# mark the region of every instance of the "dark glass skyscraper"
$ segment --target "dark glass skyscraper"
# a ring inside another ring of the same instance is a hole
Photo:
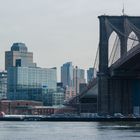
[[[63,84],[63,86],[73,87],[73,69],[72,62],[68,62],[62,65],[64,66],[61,66],[61,81]]]

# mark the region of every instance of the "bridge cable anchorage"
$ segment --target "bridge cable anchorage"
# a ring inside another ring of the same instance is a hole
[[[108,22],[110,21],[106,19],[106,23],[107,21],[109,25],[118,33],[123,36],[128,38],[132,40],[138,41],[139,43],[139,40],[132,38],[123,33],[119,30],[113,25],[112,26],[111,22]]]

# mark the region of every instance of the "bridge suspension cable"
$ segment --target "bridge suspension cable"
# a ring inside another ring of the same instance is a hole
[[[116,37],[111,51],[108,62],[109,64],[109,66],[115,62],[119,57],[120,56],[116,56],[120,54],[119,53],[117,50],[119,50],[120,40],[119,42],[119,38],[116,34]]]
[[[115,31],[119,34],[125,37],[129,40],[130,39],[131,41],[132,39],[131,44],[127,44],[127,45],[129,48],[129,50],[133,48],[135,46],[140,43],[139,38],[137,36],[138,33],[140,36],[140,29],[139,29],[127,19],[125,21],[125,25],[129,27],[127,28],[129,28],[133,31],[129,34],[129,37],[126,31],[126,34],[122,32],[118,29],[107,19],[106,20],[106,21],[114,30]],[[111,53],[109,59],[109,66],[119,59],[117,55],[120,53],[117,51],[121,51],[118,49],[120,48],[119,45],[120,45],[119,43],[120,41],[118,36],[118,40],[115,40]],[[131,33],[135,33],[133,34],[131,36]]]
[[[118,60],[120,56],[119,55],[120,51],[119,53],[120,49],[119,50],[120,46],[120,41],[119,36],[116,35],[116,36],[111,52],[108,60],[109,66],[113,64],[114,62]],[[115,31],[121,35],[127,38],[128,39],[132,40],[133,41],[130,48],[131,49],[135,46],[135,42],[139,42],[140,44],[140,42],[136,35],[132,37],[127,35],[119,30],[107,19],[106,18],[106,22],[108,22],[108,23],[114,30]],[[132,31],[133,31],[140,35],[140,29],[139,29],[127,19],[126,18],[125,24],[129,26],[128,27],[132,29]],[[99,61],[99,47],[98,45],[95,58],[94,63],[94,67],[96,70],[97,72],[99,68],[98,69]]]
[[[99,61],[99,44],[96,51],[96,54],[94,62],[94,67],[97,72],[99,68],[98,69]]]
[[[130,49],[132,49],[135,45],[135,41],[133,39],[132,45]],[[137,37],[138,36],[134,36],[135,40]]]

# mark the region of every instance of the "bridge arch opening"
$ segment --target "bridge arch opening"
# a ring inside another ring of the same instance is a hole
[[[127,51],[131,50],[133,47],[139,44],[139,40],[136,34],[132,31],[129,35],[128,37],[127,44]]]
[[[108,66],[110,66],[120,58],[120,41],[119,37],[115,31],[113,31],[110,36],[108,42]]]

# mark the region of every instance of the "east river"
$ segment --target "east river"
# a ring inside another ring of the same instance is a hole
[[[0,124],[0,140],[140,140],[140,122],[108,122],[110,123],[104,122],[54,122],[5,122],[1,121]]]

